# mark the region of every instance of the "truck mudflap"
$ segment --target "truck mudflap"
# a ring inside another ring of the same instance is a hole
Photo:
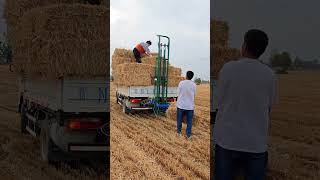
[[[81,144],[75,143],[71,143],[69,144],[68,145],[68,152],[106,152],[110,151],[110,147],[106,144]]]

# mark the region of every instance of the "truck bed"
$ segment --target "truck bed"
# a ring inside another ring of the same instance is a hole
[[[106,78],[96,78],[89,80],[84,80],[73,78],[67,78],[56,80],[39,80],[29,79],[24,76],[21,80],[20,91],[23,95],[23,98],[31,101],[48,108],[51,110],[56,111],[60,110],[64,112],[105,112],[109,112],[109,83]]]
[[[122,86],[118,86],[117,88],[117,92],[122,95],[133,98],[153,98],[154,96],[154,86],[132,86],[126,87]],[[168,87],[168,97],[177,97],[178,95],[177,91],[178,87]]]

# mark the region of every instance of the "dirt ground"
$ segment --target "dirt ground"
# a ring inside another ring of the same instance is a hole
[[[93,167],[93,165],[88,165],[81,162],[78,168],[72,168],[66,164],[62,164],[57,167],[44,163],[40,160],[39,145],[39,140],[28,135],[22,135],[20,132],[20,117],[17,111],[18,95],[17,76],[14,74],[9,72],[9,67],[4,65],[0,65],[0,120],[0,179],[9,180],[40,179],[38,180],[49,179],[60,180],[71,179],[105,179],[105,171],[99,170],[104,168],[97,167]]]
[[[278,105],[274,107],[272,113],[270,131],[269,147],[270,159],[270,168],[269,179],[275,179],[314,180],[319,179],[320,175],[320,92],[320,72],[291,72],[287,74],[279,76],[280,101]]]
[[[196,104],[196,113],[199,117],[200,121],[198,125],[193,127],[193,136],[191,140],[186,140],[185,137],[178,137],[176,134],[176,117],[156,117],[151,114],[145,114],[139,113],[128,115],[123,114],[120,105],[116,104],[115,93],[115,86],[111,83],[111,163],[111,179],[178,179],[182,178],[189,179],[209,179],[210,169],[210,159],[209,155],[210,151],[210,105],[209,96],[210,92],[209,85],[202,85],[197,87]],[[183,123],[183,136],[185,136],[185,131],[186,125]]]

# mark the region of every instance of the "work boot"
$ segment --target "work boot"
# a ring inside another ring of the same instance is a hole
[[[190,136],[188,137],[187,135],[186,140],[191,140],[192,138],[192,136]]]
[[[182,137],[181,131],[180,133],[177,133],[177,137]]]

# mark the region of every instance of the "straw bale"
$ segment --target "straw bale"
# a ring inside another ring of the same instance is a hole
[[[123,63],[125,64],[120,64],[116,66],[116,67],[113,71],[113,75],[115,84],[125,86],[149,86],[154,85],[154,78],[155,66],[154,66],[147,64],[139,63],[141,64],[135,63]],[[168,86],[171,87],[177,87],[180,81],[185,79],[183,78],[185,77],[177,76],[169,76],[168,79]]]
[[[227,47],[228,45],[229,28],[227,23],[223,21],[220,21],[215,20],[211,21],[211,44],[213,44],[215,46],[220,46]]]
[[[238,60],[240,57],[240,52],[238,49],[230,48],[218,47],[214,46],[211,51],[212,55],[211,53],[211,77],[216,79],[218,76],[219,72],[225,63],[226,63],[233,60]]]
[[[70,4],[81,3],[83,4],[87,1],[83,0],[6,0],[5,3],[5,7],[4,16],[6,19],[9,26],[16,26],[19,22],[20,18],[27,12],[30,10],[35,8],[48,6],[56,4]],[[107,4],[106,0],[103,0],[101,4],[103,7]]]
[[[123,86],[148,86],[152,85],[153,79],[154,70],[154,66],[146,64],[129,63],[125,63],[117,66],[115,70],[113,71],[114,73],[114,80],[115,84]]]
[[[115,56],[113,54],[112,59],[112,69],[115,70],[118,65],[128,63],[135,63],[135,59],[129,58],[131,57],[127,57]]]
[[[182,80],[185,80],[185,78],[180,76],[169,76],[168,79],[168,86],[171,87],[177,87]]]
[[[169,66],[169,76],[181,76],[182,72],[181,68],[178,68],[173,66]]]
[[[176,121],[177,119],[177,111],[176,102],[172,103],[171,102],[170,106],[167,111],[167,117],[172,120]],[[193,126],[198,126],[198,125],[200,122],[200,116],[198,116],[198,113],[196,109],[195,108],[193,119]],[[186,123],[186,116],[184,116],[183,119],[183,123]]]
[[[147,64],[155,66],[156,64],[156,58],[158,57],[154,56],[152,56],[150,57],[148,56],[141,59],[141,60],[143,64]]]
[[[121,48],[117,48],[114,50],[113,57],[124,57],[128,58],[135,59],[133,52],[133,50],[125,49]]]
[[[13,52],[14,54],[13,60],[17,71],[22,72],[39,74],[45,74],[48,76],[59,77],[63,75],[83,75],[88,76],[92,75],[109,74],[109,65],[108,61],[109,53],[108,39],[109,23],[109,10],[105,7],[100,6],[82,5],[79,4],[73,5],[60,4],[41,8],[32,9],[24,15],[19,26],[23,27],[14,34]]]
[[[63,40],[61,41],[52,41],[44,46],[42,46],[41,42],[34,42],[29,51],[24,53],[18,53],[18,55],[14,57],[13,62],[16,72],[21,73],[25,73],[33,75],[40,75],[49,78],[54,78],[66,76],[88,77],[95,76],[109,76],[109,64],[107,60],[109,53],[109,48],[105,46],[105,41],[91,41],[69,40]]]
[[[136,61],[131,50],[123,49],[116,48],[113,55],[112,56],[112,69],[115,69],[117,65],[125,63],[131,63],[136,62]],[[157,53],[152,53],[151,52],[152,56],[145,56],[141,58],[141,62],[144,64],[147,64],[155,66],[156,65]],[[174,74],[175,72],[178,76],[179,75],[182,73],[179,74],[179,70],[174,69]]]

